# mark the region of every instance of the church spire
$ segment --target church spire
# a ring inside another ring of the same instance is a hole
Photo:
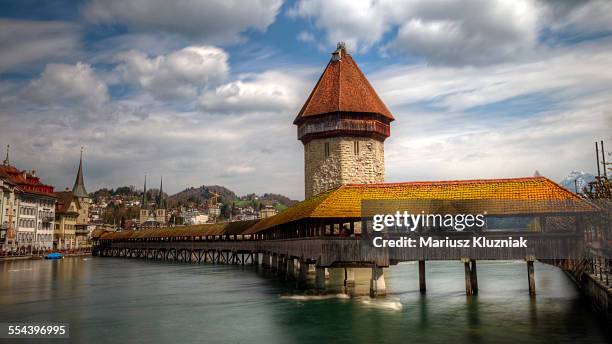
[[[4,165],[6,166],[10,165],[9,157],[9,153],[10,145],[7,144],[6,153],[6,157],[4,161],[3,162]]]
[[[80,158],[80,160],[77,174],[75,182],[72,190],[75,196],[81,198],[88,198],[89,196],[86,190],[84,185],[83,168],[83,147],[81,147]]]
[[[161,177],[160,180],[160,186],[157,205],[158,205],[158,209],[164,209],[165,207],[165,205],[163,195],[163,177]]]
[[[147,199],[146,195],[147,191],[146,184],[146,177],[147,179],[146,173],[144,179],[144,183],[143,194],[141,204],[141,209],[145,209],[147,205]]]

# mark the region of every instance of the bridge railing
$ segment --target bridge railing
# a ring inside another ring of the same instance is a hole
[[[612,249],[608,248],[603,248],[589,247],[588,253],[589,253],[588,257],[590,268],[591,275],[608,288],[612,287]]]

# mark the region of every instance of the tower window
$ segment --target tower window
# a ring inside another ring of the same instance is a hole
[[[324,147],[325,152],[325,156],[326,158],[330,156],[330,147],[329,142],[325,142]]]
[[[359,141],[354,141],[354,153],[355,155],[359,155]]]

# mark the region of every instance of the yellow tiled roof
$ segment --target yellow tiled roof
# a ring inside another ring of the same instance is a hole
[[[334,218],[357,219],[362,217],[362,201],[380,202],[383,210],[399,206],[403,207],[416,205],[433,213],[476,213],[486,209],[488,215],[502,215],[506,216],[592,212],[598,210],[576,195],[544,177],[530,177],[528,178],[451,181],[418,182],[343,185],[314,196],[297,204],[274,216],[260,220],[246,221],[133,231],[107,232],[101,235],[101,239],[122,240],[131,238],[190,237],[212,235],[253,234],[280,225],[308,218]]]
[[[100,239],[107,240],[146,238],[173,237],[192,237],[214,235],[236,235],[241,234],[256,223],[259,220],[252,220],[248,221],[243,221],[195,225],[178,227],[158,228],[160,229],[131,230],[115,232],[107,232],[101,235]]]
[[[530,177],[526,178],[477,180],[445,181],[368,184],[355,184],[343,185],[310,198],[272,217],[263,219],[248,230],[245,234],[255,233],[282,224],[307,218],[362,218],[362,201],[370,200],[379,201],[425,201],[429,200],[458,201],[457,206],[465,209],[466,205],[471,209],[486,207],[489,215],[508,215],[580,212],[595,211],[593,208],[576,195],[544,177]],[[448,203],[444,208],[448,210]]]

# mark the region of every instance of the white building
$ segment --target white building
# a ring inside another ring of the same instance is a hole
[[[192,211],[187,211],[183,213],[184,223],[186,225],[195,225],[204,224],[208,222],[209,218],[209,216],[200,212],[196,210],[190,210]]]
[[[0,168],[0,176],[2,193],[0,197],[1,203],[0,219],[4,234],[2,242],[3,249],[29,251],[37,249],[51,249],[53,245],[53,235],[55,212],[55,199],[52,186],[42,184],[34,171],[20,171],[9,163],[8,146],[6,158]]]

